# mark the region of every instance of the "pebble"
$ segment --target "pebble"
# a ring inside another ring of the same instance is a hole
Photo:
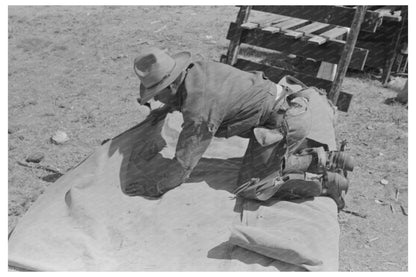
[[[383,180],[380,180],[380,183],[383,185],[387,185],[388,183],[389,182],[385,179],[381,179]]]
[[[40,152],[36,152],[31,154],[26,158],[26,162],[38,163],[44,159],[44,154]]]
[[[67,142],[69,139],[68,135],[65,132],[61,131],[56,131],[54,135],[51,138],[51,142],[58,145]]]

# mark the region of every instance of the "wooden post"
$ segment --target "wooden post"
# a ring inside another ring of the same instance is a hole
[[[241,6],[240,9],[236,19],[237,29],[234,36],[230,41],[229,47],[227,52],[227,56],[226,63],[232,65],[236,62],[239,49],[241,42],[241,36],[243,29],[242,27],[241,29],[241,24],[247,22],[250,13],[251,7],[252,6]]]
[[[407,12],[406,8],[403,7],[401,17],[402,15],[402,21],[400,27],[400,28],[393,37],[387,57],[384,69],[383,68],[382,83],[385,87],[389,81],[392,68],[398,52],[398,48],[400,44],[400,41],[401,35],[405,25],[405,20],[407,23]]]
[[[341,88],[342,82],[346,74],[352,55],[357,39],[360,29],[361,24],[363,21],[366,12],[367,6],[357,6],[356,10],[346,42],[338,64],[338,69],[330,92],[328,98],[335,104],[337,103]]]

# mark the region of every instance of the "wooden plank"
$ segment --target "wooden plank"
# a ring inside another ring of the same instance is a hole
[[[351,94],[346,92],[340,91],[338,99],[336,103],[336,105],[339,111],[345,112],[349,112],[348,111],[353,95]]]
[[[329,24],[322,23],[318,22],[314,22],[310,24],[302,27],[295,30],[293,30],[297,32],[301,32],[304,34],[310,34],[323,28],[328,26]]]
[[[309,42],[317,45],[321,45],[327,42],[328,40],[326,38],[319,36],[314,36],[307,41]]]
[[[329,93],[328,98],[332,100],[333,103],[337,103],[339,96],[342,83],[350,63],[353,53],[360,29],[362,23],[364,19],[366,12],[366,6],[358,6],[356,10],[352,24],[348,35],[347,40],[340,59],[338,63],[338,69],[333,84]]]
[[[257,63],[247,60],[239,58],[234,65],[234,67],[247,71],[262,71],[272,82],[278,83],[285,75],[290,75],[302,81],[305,85],[310,86],[314,86],[324,90],[329,91],[333,82],[326,80],[317,78],[313,76],[296,72],[291,71],[280,68]],[[337,106],[340,111],[348,112],[347,111],[352,98],[351,94],[345,92],[341,92],[339,102],[337,102]]]
[[[283,16],[285,15],[276,14],[274,17],[272,22],[270,23],[273,24],[277,24],[277,23],[286,21],[292,18],[293,17]]]
[[[241,24],[241,28],[250,30],[259,27],[259,25],[260,24],[251,22],[248,22]]]
[[[274,23],[275,24],[286,21],[292,18],[290,17],[279,15],[273,15],[273,18],[268,18],[259,22],[260,28],[263,28],[272,27]]]
[[[319,36],[329,39],[335,39],[340,36],[346,34],[348,31],[348,29],[344,27],[336,27],[332,29],[320,34]]]
[[[286,53],[314,59],[318,61],[324,61],[332,63],[338,63],[342,53],[345,43],[340,41],[329,41],[322,46],[310,44],[302,39],[298,40],[295,40],[280,33],[276,33],[272,34],[260,29],[256,29],[252,30],[243,30],[241,37],[241,43],[246,43],[252,45],[274,50]],[[355,47],[350,65],[351,68],[362,70],[364,66],[369,50]],[[236,23],[231,23],[227,36],[227,39],[233,38],[236,31]]]
[[[274,67],[240,58],[238,58],[236,64],[235,62],[234,67],[247,71],[260,71],[264,72],[267,77],[273,82],[278,83],[284,76],[289,75],[293,76],[299,79],[303,82],[308,86],[315,86],[324,90],[329,91],[333,82],[326,80],[317,78],[313,76],[301,73],[283,69],[278,67]]]
[[[280,32],[280,28],[273,27],[269,26],[269,27],[262,28],[263,31],[268,32],[274,34],[272,33],[276,33]]]
[[[231,65],[236,61],[241,41],[241,35],[243,30],[240,25],[246,22],[247,22],[251,10],[251,6],[242,6],[240,9],[236,19],[236,27],[232,37],[229,38],[230,42],[227,53],[226,63]]]
[[[307,41],[318,44],[319,45],[321,45],[325,43],[329,40],[334,39],[348,32],[348,29],[344,27],[334,27],[334,28],[322,33],[318,36],[315,36]]]
[[[289,29],[293,27],[298,26],[307,22],[308,22],[308,20],[293,18],[290,19],[279,23],[272,24],[273,27],[278,27],[282,29],[283,30]]]
[[[288,31],[285,31],[285,35],[297,39],[303,36],[303,33],[302,32],[298,32],[290,30],[286,30]]]
[[[277,14],[298,18],[341,26],[350,27],[354,17],[355,9],[341,6],[264,6],[256,5],[252,7],[253,10]],[[370,32],[375,32],[377,28],[381,25],[382,19],[377,12],[371,11],[367,11],[364,18],[361,29]]]
[[[320,66],[316,77],[318,78],[327,80],[332,81],[336,78],[335,77],[337,69],[337,64],[329,63],[325,62],[321,62],[321,64]]]

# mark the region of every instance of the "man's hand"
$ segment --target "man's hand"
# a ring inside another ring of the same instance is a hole
[[[165,119],[168,113],[173,112],[173,111],[172,107],[168,106],[163,106],[163,107],[156,109],[152,110],[148,116],[148,117],[151,121],[151,125],[155,125],[160,121]]]

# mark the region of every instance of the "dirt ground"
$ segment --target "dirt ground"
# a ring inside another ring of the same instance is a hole
[[[179,6],[79,7],[62,6],[36,7],[9,6],[8,113],[8,216],[8,227],[10,231],[39,195],[60,176],[88,156],[104,139],[112,137],[133,126],[144,118],[143,108],[136,103],[139,82],[133,71],[132,63],[134,58],[145,46],[154,45],[173,53],[187,49],[200,59],[219,61],[220,54],[225,54],[229,42],[225,39],[229,23],[235,20],[238,8],[229,6]],[[346,198],[346,210],[351,213],[341,212],[339,218],[341,228],[340,247],[340,271],[408,271],[408,265],[408,112],[407,107],[397,104],[389,105],[383,104],[386,99],[394,96],[404,84],[405,79],[395,78],[386,89],[377,80],[373,80],[365,74],[350,74],[344,81],[343,90],[354,94],[349,113],[340,113],[338,120],[337,137],[348,141],[347,149],[356,160],[356,167],[350,175],[351,185]],[[52,144],[50,138],[58,130],[64,131],[69,137],[69,141],[61,145]],[[28,155],[42,153],[45,158],[38,164],[25,162]]]

